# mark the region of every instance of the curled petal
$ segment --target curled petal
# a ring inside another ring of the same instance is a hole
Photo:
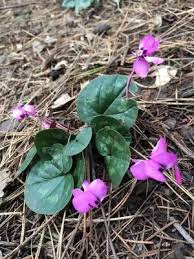
[[[177,162],[177,157],[175,153],[171,152],[167,152],[167,143],[165,138],[161,137],[152,151],[151,154],[150,159],[158,163],[164,167],[165,169],[169,169],[175,166]]]
[[[35,106],[27,104],[23,106],[24,111],[25,111],[28,116],[33,116],[34,118],[37,114],[37,111],[35,107]]]
[[[160,43],[160,41],[158,39],[151,35],[148,35],[146,36],[140,40],[139,49],[144,51],[145,53],[145,55],[151,55],[156,51],[158,50]]]
[[[138,57],[135,61],[133,65],[133,69],[138,76],[142,78],[145,78],[147,76],[149,69],[149,65],[147,61],[142,57]]]
[[[12,111],[12,116],[19,121],[25,118],[26,117],[26,113],[21,105],[19,105],[15,106],[11,111]]]
[[[84,181],[83,183],[83,187],[85,191],[89,191],[96,197],[101,201],[104,199],[107,194],[108,189],[106,184],[101,180],[99,179],[97,179],[95,180],[90,183],[88,181]]]
[[[74,189],[73,189],[72,193],[74,197],[75,197],[80,195],[84,192],[78,188]]]
[[[82,185],[84,190],[84,191],[88,191],[89,189],[90,182],[86,180],[85,179]]]
[[[146,160],[145,167],[145,169],[146,175],[155,180],[161,182],[165,182],[166,180],[165,176],[164,176],[160,170],[160,165],[157,163],[151,160]]]
[[[78,189],[74,189],[72,193],[73,193],[74,197],[72,200],[72,203],[74,207],[77,211],[81,213],[85,213],[89,211],[91,208],[96,207],[97,207],[96,203],[97,201],[96,197],[90,192],[86,191],[87,192],[82,192],[82,191]]]
[[[138,160],[134,165],[130,167],[130,171],[133,176],[134,177],[138,180],[146,180],[150,177],[146,174],[146,167],[145,169],[146,160]]]
[[[97,179],[93,181],[92,181],[89,186],[89,191],[92,192],[101,202],[104,199],[107,194],[108,190],[107,186],[102,180],[98,179]]]
[[[171,152],[165,152],[163,153],[162,153],[158,155],[153,155],[151,156],[151,160],[152,160],[163,166],[165,169],[169,169],[173,167],[174,167],[177,162],[177,158],[176,154],[175,154]]]
[[[151,153],[151,157],[154,156],[156,156],[162,153],[167,152],[167,143],[165,138],[161,137],[160,138],[157,143],[155,147],[153,149]]]
[[[182,177],[181,172],[178,166],[176,164],[175,169],[175,178],[178,185],[181,185],[182,183]]]
[[[145,58],[146,61],[150,63],[150,62],[153,63],[157,65],[162,64],[164,61],[164,59],[159,57],[155,57],[147,56]]]
[[[136,179],[141,180],[146,180],[149,178],[151,178],[160,182],[165,182],[166,178],[164,176],[160,171],[160,165],[157,163],[151,160],[141,160],[131,167],[130,170],[132,174]]]

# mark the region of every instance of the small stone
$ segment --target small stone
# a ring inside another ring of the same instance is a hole
[[[34,52],[39,54],[45,49],[46,45],[46,44],[41,42],[37,40],[35,40],[34,42],[33,40],[32,47]]]
[[[93,32],[94,34],[98,34],[98,35],[106,33],[111,29],[111,26],[110,25],[106,23],[103,23],[98,25],[94,28]]]
[[[175,128],[177,122],[175,118],[168,118],[168,119],[164,121],[164,124],[169,128],[167,129],[171,129],[171,130]]]

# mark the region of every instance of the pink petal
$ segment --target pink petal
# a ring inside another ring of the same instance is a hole
[[[176,164],[175,169],[175,178],[178,185],[181,185],[182,183],[182,177],[181,172],[178,166]]]
[[[12,111],[12,116],[16,119],[20,121],[21,120],[25,118],[26,116],[26,114],[22,106],[20,105],[15,106],[11,111]]]
[[[142,57],[138,57],[135,61],[133,65],[133,69],[138,76],[142,78],[145,78],[147,76],[149,69],[149,65],[147,61]]]
[[[89,185],[90,185],[89,181],[85,180],[84,181],[82,185],[84,190],[85,191],[89,190]]]
[[[55,128],[56,128],[56,122],[52,120],[51,121],[46,119],[41,122],[42,128],[46,129]]]
[[[101,202],[104,199],[107,194],[108,190],[107,186],[102,180],[98,179],[97,179],[93,181],[89,184],[88,189],[88,191],[92,192],[92,194],[94,194]]]
[[[146,160],[139,160],[139,161],[134,164],[134,165],[130,167],[130,171],[133,176],[134,177],[138,180],[147,180],[149,178],[146,173],[145,164],[146,164]]]
[[[165,176],[160,172],[160,165],[157,163],[151,160],[146,160],[145,167],[145,169],[146,175],[155,180],[161,182],[165,182],[166,180]]]
[[[37,115],[37,111],[35,107],[32,105],[27,104],[23,106],[23,108],[27,114],[29,116],[33,116],[33,117]]]
[[[148,35],[146,36],[142,39],[140,41],[139,48],[140,50],[144,50],[145,51],[145,55],[151,55],[156,51],[158,50],[160,43],[160,41],[158,39],[151,35]]]
[[[162,153],[167,152],[167,146],[166,139],[162,137],[161,136],[157,143],[155,147],[153,149],[151,153],[151,157],[154,156],[158,155]]]
[[[81,213],[85,213],[87,212],[94,207],[97,207],[96,202],[97,200],[95,196],[90,192],[82,192],[80,189],[80,192],[78,191],[79,189],[74,189],[73,191],[73,195],[75,194],[74,198],[72,199],[72,203],[74,207],[77,211]]]
[[[77,196],[81,195],[82,193],[83,195],[83,191],[78,188],[74,189],[73,189],[72,193],[74,197]]]
[[[177,162],[177,158],[176,154],[175,154],[171,152],[166,152],[156,155],[152,155],[151,158],[152,161],[156,162],[165,167],[165,169],[169,169],[173,167]]]
[[[156,57],[146,56],[145,59],[148,63],[149,62],[153,63],[157,65],[162,64],[164,61],[164,59],[159,57]]]

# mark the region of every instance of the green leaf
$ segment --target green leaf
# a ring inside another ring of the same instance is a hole
[[[74,181],[75,188],[81,188],[82,186],[83,180],[84,182],[84,177],[85,163],[83,153],[81,153],[76,156],[75,157],[74,161],[73,166],[70,173],[72,174]]]
[[[91,126],[94,130],[96,133],[101,129],[105,127],[108,127],[118,132],[124,137],[128,144],[129,146],[132,142],[131,135],[128,128],[127,129],[126,125],[116,119],[115,118],[103,115],[99,115],[99,116],[94,117],[91,122]]]
[[[61,174],[59,169],[53,165],[51,161],[39,161],[31,170],[27,178],[26,183],[24,195],[25,195],[25,201],[28,207],[33,211],[39,214],[45,214],[50,215],[55,213],[63,209],[67,204],[70,200],[72,193],[72,189],[74,188],[73,177],[69,174],[65,175]]]
[[[34,145],[28,152],[24,160],[20,166],[16,174],[16,176],[18,176],[24,171],[25,171],[32,161],[36,155],[37,153],[36,147]]]
[[[101,115],[105,115],[114,118],[118,120],[123,124],[124,124],[129,128],[133,126],[137,117],[138,110],[137,105],[135,100],[123,98],[125,92],[125,88],[127,80],[127,76],[119,75],[105,75],[97,78],[91,81],[81,92],[78,98],[77,103],[77,112],[81,120],[89,124],[90,124],[92,119],[96,116]]]
[[[77,13],[78,11],[79,13],[79,10],[88,8],[89,7],[96,1],[94,0],[63,0],[63,2],[62,6],[66,8],[75,8]]]
[[[54,144],[58,143],[66,145],[66,144],[68,140],[68,135],[61,129],[46,129],[46,130],[39,131],[35,137],[35,145],[37,149],[37,152],[40,156],[45,158],[46,156],[48,159],[48,155],[46,153],[47,147],[48,147]]]
[[[99,115],[99,116],[94,117],[91,122],[91,127],[95,130],[93,131],[97,132],[101,129],[105,127],[109,127],[114,130],[118,132],[123,136],[125,137],[125,139],[131,143],[131,136],[129,131],[127,127],[121,122],[116,119],[115,118],[103,115]]]
[[[73,156],[82,152],[88,145],[89,144],[92,137],[92,129],[90,127],[82,129],[76,136],[75,136],[73,140],[71,140],[68,144],[67,142],[66,149],[66,155],[71,156]]]
[[[54,165],[62,172],[65,174],[65,173],[69,172],[72,166],[72,160],[71,156],[67,156],[65,146],[61,144],[55,144],[46,148],[46,153],[50,155],[52,159],[51,160]]]
[[[129,167],[130,157],[130,151],[127,143],[125,139],[122,135],[116,131],[109,128],[110,127],[106,127],[100,130],[99,130],[96,136],[96,144],[98,151],[101,155],[105,157],[105,161],[109,176],[114,187],[115,186],[119,186],[126,172]]]

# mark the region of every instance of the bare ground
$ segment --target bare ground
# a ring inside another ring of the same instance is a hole
[[[85,258],[89,259],[98,258],[153,258],[194,258],[194,192],[193,188],[194,130],[194,71],[193,67],[194,41],[194,1],[188,0],[124,1],[120,10],[109,0],[104,0],[99,8],[84,11],[77,17],[74,12],[61,9],[60,4],[54,1],[10,1],[0,0],[0,82],[1,86],[0,97],[0,110],[1,118],[0,131],[1,173],[5,171],[12,176],[12,180],[4,190],[0,210],[0,249],[3,258],[59,258]],[[29,101],[37,105],[41,115],[53,117],[76,130],[80,124],[75,113],[75,100],[83,83],[101,74],[112,73],[129,74],[132,65],[131,52],[137,48],[140,37],[150,32],[157,35],[163,40],[160,55],[166,59],[166,64],[179,68],[176,77],[161,89],[152,87],[154,78],[151,72],[147,81],[138,81],[140,89],[136,97],[140,107],[140,114],[136,125],[133,129],[132,157],[146,156],[160,134],[166,136],[171,149],[177,152],[184,180],[183,187],[177,187],[170,174],[166,175],[169,179],[166,184],[161,185],[151,181],[142,183],[126,177],[118,190],[112,190],[103,205],[109,225],[108,235],[100,208],[83,217],[76,214],[71,207],[53,216],[37,215],[25,206],[23,194],[25,178],[25,174],[19,177],[15,176],[24,155],[31,145],[34,134],[39,130],[39,124],[31,120],[18,124],[12,121],[9,112],[12,107],[19,102]],[[57,109],[51,109],[51,104],[63,93],[69,93],[73,100],[68,104]],[[38,47],[44,48],[38,53],[33,47],[35,42],[39,42]],[[117,257],[113,253],[109,244],[111,238]],[[45,38],[50,39],[50,43],[44,44]],[[98,25],[103,23],[107,24],[103,28]],[[104,34],[99,34],[100,30],[105,30]],[[58,69],[52,69],[58,65]]]

